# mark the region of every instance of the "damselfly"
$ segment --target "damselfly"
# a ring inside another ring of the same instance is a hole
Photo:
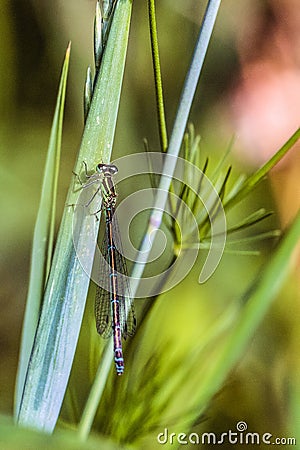
[[[95,309],[96,327],[99,334],[106,338],[113,336],[114,352],[114,358],[117,374],[120,375],[124,372],[124,363],[122,345],[122,339],[134,334],[136,322],[133,305],[130,295],[126,262],[122,252],[118,226],[115,214],[115,210],[117,195],[113,179],[113,175],[117,173],[118,169],[115,165],[101,163],[96,166],[97,176],[99,173],[100,185],[92,199],[100,190],[102,197],[102,208],[105,212],[106,219],[105,228],[105,234],[101,248],[103,265],[100,268],[100,276],[109,277],[109,291],[105,290],[101,286],[97,286],[95,302]]]

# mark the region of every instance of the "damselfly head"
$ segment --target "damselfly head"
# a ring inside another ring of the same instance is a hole
[[[118,168],[115,165],[111,164],[99,163],[96,167],[97,172],[105,175],[112,176],[118,172]]]

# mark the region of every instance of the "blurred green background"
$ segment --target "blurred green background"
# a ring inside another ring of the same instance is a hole
[[[58,226],[83,128],[83,88],[87,64],[93,64],[93,22],[95,2],[91,0],[54,0],[50,2],[14,0],[0,0],[0,31],[0,71],[1,227],[0,404],[0,412],[11,413],[22,322],[28,285],[31,242],[38,205],[44,165],[62,61],[69,39],[72,47],[63,138],[62,160],[59,183]],[[214,162],[224,153],[232,136],[236,135],[232,159],[235,173],[252,171],[282,145],[296,128],[299,116],[295,117],[293,105],[297,100],[294,82],[299,87],[300,60],[296,58],[296,46],[300,39],[296,10],[297,1],[287,0],[225,0],[220,10],[192,111],[191,120],[202,139],[203,162],[208,154]],[[299,333],[297,325],[300,318],[299,303],[299,258],[295,257],[291,278],[254,338],[247,353],[209,409],[203,427],[217,432],[233,428],[238,420],[245,420],[254,431],[264,430],[270,432],[286,429],[291,420],[290,382],[299,368]],[[147,1],[134,1],[133,14],[127,62],[113,157],[143,150],[143,137],[148,138],[150,150],[159,150],[159,144],[147,15]],[[170,325],[183,334],[185,321],[191,333],[206,329],[247,287],[260,267],[271,255],[272,242],[261,247],[262,257],[225,255],[218,270],[205,286],[196,286],[197,271],[172,292],[174,314]],[[171,130],[181,90],[205,6],[204,2],[169,0],[158,0],[157,15],[168,130]],[[299,147],[295,147],[281,165],[232,218],[232,222],[261,206],[275,210],[275,217],[262,224],[262,230],[287,225],[299,208]],[[189,290],[199,289],[199,303],[183,304],[181,299],[188,296]],[[283,92],[282,98],[276,98],[278,90]],[[166,304],[166,315],[170,307]]]

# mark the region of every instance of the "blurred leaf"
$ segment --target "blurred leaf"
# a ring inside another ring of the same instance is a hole
[[[248,343],[259,324],[264,317],[269,307],[281,288],[289,273],[290,263],[292,254],[300,240],[300,212],[292,225],[283,238],[279,245],[275,254],[263,270],[260,270],[258,277],[256,281],[245,294],[241,300],[243,305],[229,331],[229,335],[223,342],[211,365],[207,370],[202,381],[203,385],[201,391],[201,404],[205,406],[220,388],[226,377],[245,350]]]
[[[52,126],[44,174],[42,190],[39,207],[34,232],[32,249],[29,286],[23,328],[17,380],[16,385],[15,414],[18,413],[26,374],[37,325],[45,285],[49,272],[53,250],[53,241],[55,222],[57,187],[61,149],[61,143],[65,96],[70,54],[70,44],[67,50],[62,72],[55,111]]]
[[[100,448],[104,450],[112,450],[116,449],[116,444],[103,437],[90,437],[88,441],[85,442],[79,441],[77,435],[72,431],[59,431],[52,436],[31,430],[15,426],[9,418],[1,416],[0,419],[0,448],[7,450],[41,450],[39,449],[48,450],[99,450]],[[126,448],[118,446],[119,449]]]

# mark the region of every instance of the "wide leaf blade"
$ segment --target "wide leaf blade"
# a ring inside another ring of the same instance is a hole
[[[66,88],[70,54],[70,46],[69,44],[66,54],[63,66],[49,143],[46,163],[44,173],[42,191],[40,201],[34,232],[31,259],[30,275],[29,284],[23,328],[15,395],[15,411],[18,411],[20,403],[28,364],[36,330],[46,280],[48,276],[53,250],[53,239],[55,222],[57,184],[61,150],[62,127],[64,110]]]
[[[93,215],[82,215],[76,225],[76,251],[73,240],[73,230],[74,208],[66,206],[60,229],[46,291],[41,315],[25,384],[19,417],[20,424],[51,432],[56,424],[66,389],[77,343],[89,284],[94,254],[98,224]],[[123,0],[117,2],[108,40],[98,75],[91,105],[87,119],[75,171],[78,174],[82,168],[82,161],[85,161],[89,169],[94,167],[101,160],[108,161],[111,153],[115,129],[125,62],[132,4],[131,0]],[[77,204],[81,189],[74,189],[74,176],[72,178],[66,205]],[[83,269],[82,258],[85,262]]]

